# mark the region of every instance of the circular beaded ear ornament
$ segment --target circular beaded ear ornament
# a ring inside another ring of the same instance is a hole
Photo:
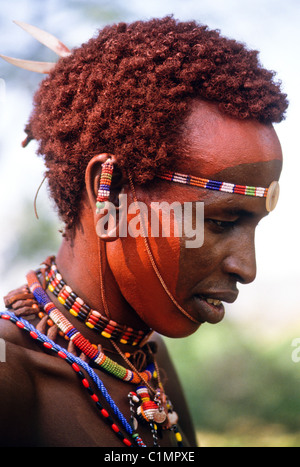
[[[273,181],[269,186],[266,198],[266,208],[268,212],[270,212],[274,210],[276,206],[278,201],[279,195],[280,190],[278,181]]]

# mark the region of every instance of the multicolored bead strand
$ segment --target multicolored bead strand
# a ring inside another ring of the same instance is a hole
[[[95,394],[83,372],[80,369],[80,365],[85,370],[95,383],[98,389],[109,404],[118,418],[127,433],[131,436],[138,446],[146,447],[143,441],[137,433],[134,433],[131,427],[125,418],[109,395],[101,380],[92,369],[89,365],[65,350],[41,333],[27,321],[20,317],[15,316],[12,312],[7,311],[5,312],[0,312],[0,318],[8,320],[15,324],[21,329],[27,332],[31,338],[43,345],[45,349],[55,352],[57,356],[67,362],[79,377],[83,386],[88,392],[91,398],[95,403],[97,408],[116,435],[123,443],[127,447],[132,447],[133,445],[131,441],[123,435],[119,428],[107,411],[102,405],[97,395]]]
[[[45,349],[52,351],[59,357],[68,363],[78,376],[83,386],[86,390],[104,419],[124,445],[129,447],[133,446],[132,442],[124,436],[108,412],[102,405],[98,397],[92,388],[84,373],[80,370],[80,366],[86,371],[96,385],[101,394],[108,403],[126,431],[131,437],[138,447],[147,447],[142,439],[136,431],[137,427],[137,422],[134,416],[133,402],[131,402],[131,424],[129,424],[108,393],[105,387],[100,379],[88,364],[61,347],[39,331],[32,325],[21,317],[17,317],[14,313],[8,311],[4,312],[0,312],[0,318],[8,320],[17,325],[19,329],[26,331],[32,339],[42,344]],[[157,413],[158,407],[156,403],[150,400],[148,389],[144,386],[137,387],[137,393],[133,392],[128,393],[130,401],[141,403],[142,409],[137,411],[144,420],[149,423],[154,442],[154,446],[159,448],[155,413]],[[175,434],[178,447],[183,446],[181,434],[175,424],[169,427]]]
[[[100,213],[101,209],[106,205],[104,203],[109,200],[110,192],[110,188],[112,179],[113,169],[113,164],[110,158],[104,163],[102,165],[102,171],[101,173],[99,187],[97,195],[96,204],[96,213]]]
[[[80,333],[56,307],[42,287],[34,271],[31,271],[27,276],[28,287],[33,294],[38,303],[43,307],[45,312],[63,333],[66,337],[72,341],[76,347],[88,357],[93,363],[113,376],[124,381],[129,382],[134,384],[138,384],[142,381],[150,381],[155,368],[151,366],[144,371],[140,373],[130,370],[115,362],[107,356]]]
[[[137,387],[136,392],[131,391],[128,395],[130,410],[130,423],[132,428],[136,430],[138,426],[138,420],[148,423],[154,440],[154,446],[159,447],[158,442],[158,428],[164,430],[168,429],[174,432],[178,448],[179,447],[183,446],[183,441],[177,425],[178,419],[176,412],[174,412],[172,404],[168,401],[163,402],[165,398],[164,392],[161,388],[157,388],[154,400],[151,400],[147,386],[141,385]]]
[[[137,430],[138,424],[137,417],[149,424],[150,429],[153,437],[154,446],[158,446],[158,426],[160,431],[168,429],[174,432],[178,446],[182,446],[182,439],[177,427],[178,416],[173,410],[172,404],[168,401],[164,393],[160,380],[158,368],[154,358],[154,363],[150,364],[143,373],[136,372],[136,379],[131,380],[132,383],[145,383],[137,388],[137,393],[131,392],[130,403],[131,422],[130,426],[133,431]],[[104,417],[107,417],[107,422],[111,424],[114,431],[118,433],[116,426],[106,412],[102,407],[97,397],[93,392],[86,379],[80,374],[83,386],[86,387],[89,393]],[[36,295],[39,293],[42,299],[40,302],[47,305],[52,304],[44,289],[40,290],[41,286],[34,272],[29,282],[32,291],[35,286]],[[110,402],[110,397],[100,380],[87,363],[82,361],[80,358],[72,356],[78,364],[85,365],[85,369]],[[60,348],[55,344],[56,347],[49,345],[50,339],[39,332],[32,325],[31,330],[31,337],[36,339],[39,335],[44,336],[44,347],[50,350],[60,349],[57,355],[64,359],[68,352]],[[118,372],[121,367],[108,359],[106,368],[101,368],[120,378],[125,380],[122,371],[117,375]],[[25,321],[22,321],[21,315],[17,316],[7,311],[2,318],[11,319],[21,329],[29,330],[24,325]],[[60,311],[57,309],[58,315],[51,315],[54,321],[49,317],[47,321],[48,326],[53,326],[58,320]],[[144,446],[137,433],[133,433],[132,437],[138,445]],[[157,379],[159,386],[157,389],[153,389],[152,378]],[[118,416],[118,408],[112,403],[110,404],[114,411]],[[154,400],[150,400],[149,389],[154,395]],[[124,355],[125,360],[129,365],[128,356]],[[79,367],[72,365],[73,371]],[[138,404],[137,410],[134,409],[137,402]],[[49,306],[50,312],[54,310]],[[122,434],[117,435],[122,439]],[[42,313],[43,317],[48,315]],[[66,360],[69,364],[71,360]],[[124,441],[125,446],[128,442]],[[68,336],[67,340],[71,340]],[[151,380],[151,387],[149,383]]]
[[[80,333],[51,300],[42,286],[37,275],[43,271],[31,271],[27,276],[27,290],[24,298],[31,295],[31,302],[35,304],[34,313],[38,309],[40,318],[51,327],[55,324],[60,335],[74,344],[76,348],[89,358],[90,362],[85,364],[89,370],[91,365],[105,371],[119,379],[139,386],[136,390],[134,402],[130,398],[131,428],[134,432],[138,425],[138,419],[148,424],[153,437],[154,446],[159,446],[158,439],[163,430],[169,429],[174,432],[179,447],[183,441],[176,425],[178,418],[171,406],[166,403],[166,397],[160,380],[159,371],[151,347],[147,346],[147,353],[153,362],[143,371],[138,372],[129,359],[129,355],[123,353],[114,340],[110,341],[128,365],[128,369],[109,358],[102,352],[102,348],[92,344]],[[61,304],[73,305],[78,297],[62,280],[54,265],[50,266],[54,258],[48,263],[48,273],[51,267],[51,280],[46,281],[54,287],[53,292]],[[97,395],[93,393],[87,379],[79,373],[83,384],[107,421],[120,439],[123,439],[121,433],[101,405]],[[144,446],[137,433],[133,433],[132,437],[137,445]],[[14,319],[21,329],[25,327],[21,324],[21,313]],[[61,350],[57,354],[62,358],[66,358],[67,351]],[[45,342],[43,347],[56,351],[49,343]],[[84,307],[81,315],[86,316],[88,308]],[[38,336],[37,331],[32,331],[31,337]],[[81,311],[84,303],[79,298],[79,303]],[[46,278],[47,270],[44,270],[42,275]],[[55,333],[49,331],[49,336],[55,336]],[[20,295],[17,289],[16,301]],[[135,404],[138,400],[138,406],[135,411]],[[155,389],[154,380],[159,387]],[[124,444],[129,446],[128,441],[124,441]],[[73,370],[79,368],[73,365]],[[7,320],[9,315],[4,315]],[[62,293],[65,289],[67,294]],[[137,418],[132,414],[136,414]]]
[[[84,323],[88,327],[100,333],[103,337],[117,341],[123,344],[135,346],[139,345],[147,336],[150,332],[137,331],[124,325],[122,326],[104,316],[99,312],[90,308],[81,298],[77,296],[73,290],[65,283],[54,262],[46,275],[47,287],[49,291],[53,293],[64,307],[67,310],[74,316]]]
[[[196,186],[202,188],[218,191],[258,197],[262,197],[266,198],[268,193],[268,188],[257,187],[241,185],[207,179],[183,174],[175,172],[166,171],[166,172],[157,175],[158,178],[173,182],[180,183],[187,185]]]
[[[151,400],[147,386],[139,386],[136,390],[136,395],[140,398],[141,404],[137,410],[137,415],[142,416],[147,422],[154,421],[158,423],[162,423],[166,420],[166,415],[164,411],[162,411],[162,417],[160,414],[159,408],[155,401]]]

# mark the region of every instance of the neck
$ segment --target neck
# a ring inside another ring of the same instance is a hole
[[[56,264],[59,271],[67,285],[88,305],[93,309],[98,311],[103,315],[121,325],[125,325],[137,330],[147,331],[147,326],[129,305],[122,295],[106,260],[105,242],[101,242],[96,235],[89,235],[87,231],[82,234],[77,230],[72,240],[65,238],[63,241],[56,257]],[[84,324],[67,312],[57,300],[53,296],[51,297],[56,305],[80,332],[93,343],[98,344],[107,345],[108,339],[104,339],[98,333],[91,330]]]

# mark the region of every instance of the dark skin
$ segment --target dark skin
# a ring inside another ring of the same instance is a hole
[[[257,224],[267,213],[264,199],[213,192],[157,180],[150,189],[136,188],[137,199],[149,203],[155,201],[205,201],[205,244],[199,249],[184,248],[184,239],[175,237],[149,239],[151,249],[168,288],[179,304],[189,312],[193,320],[182,314],[164,290],[150,263],[141,238],[117,238],[113,241],[97,235],[96,229],[100,215],[95,214],[95,204],[101,164],[107,156],[93,157],[86,171],[86,191],[83,196],[80,220],[73,240],[64,239],[57,256],[57,266],[65,280],[91,307],[104,313],[107,307],[112,319],[138,329],[151,328],[161,334],[173,337],[182,337],[194,333],[204,321],[219,322],[224,314],[223,306],[208,305],[205,299],[209,297],[231,303],[237,296],[237,283],[248,283],[254,280],[256,271],[254,243],[254,234]],[[0,320],[0,335],[6,342],[7,362],[0,364],[0,445],[7,446],[118,446],[123,445],[100,417],[72,369],[62,360],[43,350],[14,325],[8,321]],[[281,167],[281,148],[273,128],[256,122],[235,120],[220,114],[215,105],[196,102],[185,124],[186,153],[178,168],[179,172],[201,176],[219,177],[229,182],[265,187],[279,178]],[[160,337],[155,333],[151,339],[158,342],[157,363],[166,375],[165,390],[179,415],[181,429],[187,444],[197,446],[194,430],[179,381],[170,358]],[[128,392],[133,389],[131,385],[97,370],[101,379],[121,411],[129,418]],[[109,356],[120,363],[125,364],[108,341],[68,314],[69,321],[92,342],[103,346]],[[125,178],[122,184],[113,186],[112,195],[117,195],[121,189],[133,200],[132,191]],[[152,437],[148,428],[139,426],[139,433],[147,445],[152,446]],[[159,441],[160,446],[172,446],[172,436],[167,430]],[[217,170],[212,174],[208,173],[202,158],[210,158]],[[102,300],[100,277],[100,261],[107,301]],[[220,167],[219,161],[226,152],[227,167]],[[66,343],[59,335],[56,341],[66,348]],[[67,314],[55,298],[51,297],[61,311]],[[246,155],[241,164],[240,153]],[[122,351],[132,350],[123,345]],[[214,124],[215,132],[210,131]]]

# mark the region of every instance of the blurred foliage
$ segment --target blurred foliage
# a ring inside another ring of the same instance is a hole
[[[178,370],[196,428],[199,432],[212,433],[224,441],[232,440],[236,445],[235,437],[249,437],[248,443],[262,443],[262,433],[268,430],[275,433],[294,434],[291,442],[300,444],[300,401],[298,390],[300,379],[300,366],[292,361],[292,338],[287,337],[283,342],[265,345],[253,337],[253,340],[246,336],[240,326],[225,321],[217,326],[205,325],[195,334],[187,338],[176,340],[166,339],[167,346]]]
[[[276,425],[259,425],[243,420],[240,424],[221,434],[217,432],[198,432],[197,434],[198,446],[205,447],[300,447],[300,432],[293,433],[291,432],[287,432],[284,427]]]

